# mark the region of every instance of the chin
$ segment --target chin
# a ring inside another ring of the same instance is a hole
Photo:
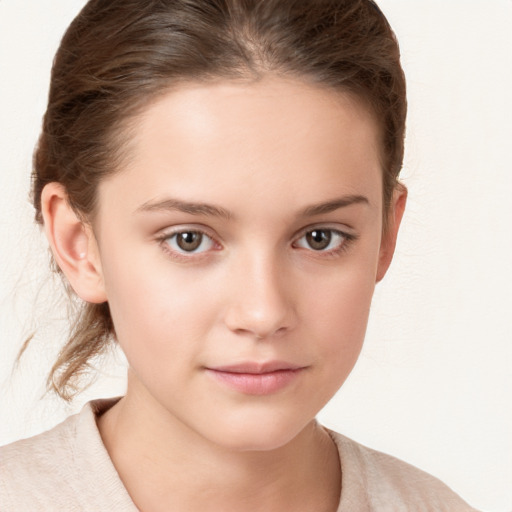
[[[285,446],[291,442],[310,424],[314,424],[314,419],[306,422],[289,421],[285,421],[284,418],[272,417],[264,418],[260,417],[255,420],[230,422],[224,425],[224,427],[216,432],[213,439],[217,444],[234,451],[256,451],[260,452],[277,450]]]

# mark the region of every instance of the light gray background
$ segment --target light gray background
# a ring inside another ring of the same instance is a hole
[[[408,80],[410,109],[405,167],[402,176],[411,193],[393,267],[377,291],[366,344],[358,364],[347,384],[320,416],[327,425],[373,447],[394,454],[438,476],[479,509],[496,512],[512,511],[512,158],[512,0],[381,0],[380,4],[398,35]],[[124,387],[122,357],[117,358],[120,364],[105,366],[101,379],[69,407],[52,397],[41,399],[43,379],[63,338],[66,310],[47,271],[46,244],[32,222],[32,211],[27,200],[32,153],[45,104],[51,60],[63,31],[84,2],[80,0],[0,0],[0,444],[49,428],[93,397],[121,394]],[[37,325],[39,334],[17,372],[11,375],[12,364],[23,339]]]

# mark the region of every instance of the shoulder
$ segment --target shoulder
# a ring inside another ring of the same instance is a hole
[[[342,472],[342,490],[340,510],[373,510],[399,512],[403,511],[412,512],[476,512],[465,501],[441,481],[425,472],[405,462],[384,453],[371,449],[335,432],[328,431],[336,444],[339,452]]]
[[[75,442],[78,418],[77,416],[72,416],[51,430],[31,438],[18,441],[0,449],[0,504],[8,510],[10,504],[13,511],[15,507],[23,507],[23,502],[33,502],[33,506],[38,506],[42,499],[38,494],[58,495],[57,491],[59,487],[68,485],[70,474],[73,468],[73,461],[76,455],[76,446]]]
[[[115,509],[116,503],[129,503],[126,493],[102,443],[96,424],[96,410],[106,402],[100,401],[87,404],[80,414],[74,415],[52,429],[31,438],[22,440],[0,448],[0,508],[2,512],[45,511],[65,510],[70,512],[81,510],[102,510]],[[132,510],[129,508],[120,508],[124,510]]]

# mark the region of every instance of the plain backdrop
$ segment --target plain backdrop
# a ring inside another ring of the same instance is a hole
[[[352,376],[319,417],[326,425],[377,449],[391,453],[439,477],[478,509],[495,512],[512,512],[512,157],[512,0],[383,0],[379,3],[399,37],[409,89],[409,109],[406,158],[402,178],[411,193],[393,266],[376,293],[365,347]],[[48,270],[47,246],[34,222],[28,200],[32,154],[45,106],[50,67],[59,39],[84,0],[0,0],[0,444],[37,433],[56,424],[91,398],[122,394],[125,368],[121,355],[102,366],[100,379],[69,406],[51,396],[43,397],[44,378],[65,335],[66,302],[59,298],[59,284]],[[25,337],[36,329],[37,337],[18,368],[13,372],[14,359]]]

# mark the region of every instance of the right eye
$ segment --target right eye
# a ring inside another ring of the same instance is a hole
[[[196,254],[205,252],[212,249],[216,243],[210,237],[201,231],[187,230],[182,231],[179,231],[163,238],[164,243],[168,246],[171,251],[181,254]]]

